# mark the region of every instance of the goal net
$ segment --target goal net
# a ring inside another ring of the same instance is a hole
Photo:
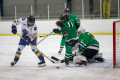
[[[114,21],[113,24],[113,66],[114,68],[119,67],[120,67],[120,21]]]

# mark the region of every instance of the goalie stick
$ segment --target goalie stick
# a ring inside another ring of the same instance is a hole
[[[16,34],[22,38],[25,42],[35,49],[41,53],[39,54],[42,54],[44,56],[53,63],[61,63],[60,59],[59,61],[54,61],[49,58],[44,54],[37,49],[37,48],[32,45],[33,44],[28,43],[28,41],[27,41],[21,36],[17,33]]]

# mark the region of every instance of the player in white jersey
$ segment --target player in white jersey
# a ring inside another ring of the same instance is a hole
[[[35,23],[35,18],[32,16],[31,16],[27,18],[21,18],[17,19],[12,22],[12,33],[15,34],[17,33],[17,29],[16,26],[22,24],[21,31],[22,36],[26,41],[27,39],[28,43],[32,44],[36,49],[37,47],[37,33],[38,35],[37,25]],[[11,64],[13,67],[18,61],[22,52],[26,45],[30,45],[28,44],[21,38],[20,37],[19,45],[17,50],[15,54],[14,60],[15,61],[11,62]],[[40,51],[38,51],[32,47],[31,48],[32,50],[36,55],[40,61],[38,64],[40,66],[45,66],[45,62],[44,57],[41,53],[38,52]]]

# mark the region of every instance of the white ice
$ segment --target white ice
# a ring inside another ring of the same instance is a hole
[[[113,40],[112,35],[95,35],[95,38],[99,41],[100,45],[100,52],[103,53],[103,57],[107,60],[103,63],[87,63],[89,64],[85,67],[83,66],[79,67],[75,67],[73,63],[70,63],[70,67],[66,67],[64,63],[52,64],[54,63],[50,62],[46,57],[45,59],[46,63],[46,67],[38,67],[38,65],[37,65],[39,61],[35,54],[31,51],[31,47],[30,46],[26,46],[21,55],[20,58],[19,62],[13,67],[10,67],[10,64],[13,60],[18,46],[19,38],[20,40],[19,36],[0,36],[0,80],[120,80],[120,68],[113,68]],[[65,48],[63,51],[60,56],[59,54],[58,56],[59,45],[60,47],[60,42],[62,37],[59,35],[53,35],[49,36],[44,40],[40,43],[38,45],[39,50],[43,53],[50,58],[52,57],[50,56],[54,56],[60,59],[63,59],[65,54]],[[38,38],[38,42],[42,39],[44,38]],[[59,67],[59,69],[55,68],[58,67]]]

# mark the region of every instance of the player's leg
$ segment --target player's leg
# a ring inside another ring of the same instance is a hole
[[[65,45],[65,37],[63,35],[62,38],[60,45],[60,48],[58,52],[60,54],[62,51]]]
[[[81,54],[87,58],[87,60],[88,60],[94,57],[98,52],[98,50],[86,48],[84,52]]]
[[[19,46],[15,54],[14,60],[15,61],[11,62],[11,64],[13,67],[18,61],[20,57],[21,53],[25,46],[23,45],[19,45]]]
[[[87,60],[89,60],[93,58],[98,52],[98,50],[97,50],[86,48],[84,52],[82,53],[80,53],[82,54],[74,57],[74,61],[73,61],[76,66],[76,64],[83,65],[81,64],[87,65]]]
[[[23,50],[27,43],[21,38],[19,42],[19,45],[17,50],[15,54],[14,60],[15,61],[11,62],[11,64],[13,67],[18,61]]]
[[[65,65],[68,66],[69,64],[69,58],[72,57],[72,51],[71,53],[72,47],[73,46],[67,45],[66,48],[65,61]]]
[[[75,66],[81,65],[85,65],[86,67],[87,63],[87,58],[85,56],[81,55],[76,55],[78,56],[74,56],[73,62]]]
[[[32,47],[31,48],[32,50],[36,55],[40,61],[38,64],[40,66],[46,66],[45,63],[44,56],[38,51]],[[37,47],[37,36],[32,42],[31,40],[31,44],[36,48],[39,50]]]
[[[76,44],[78,40],[71,40],[70,42],[66,42],[66,49],[65,60],[65,64],[66,66],[69,65],[69,61],[73,61],[73,60],[72,47]]]
[[[102,57],[102,53],[98,53],[92,58],[99,62],[104,62],[105,59]]]

